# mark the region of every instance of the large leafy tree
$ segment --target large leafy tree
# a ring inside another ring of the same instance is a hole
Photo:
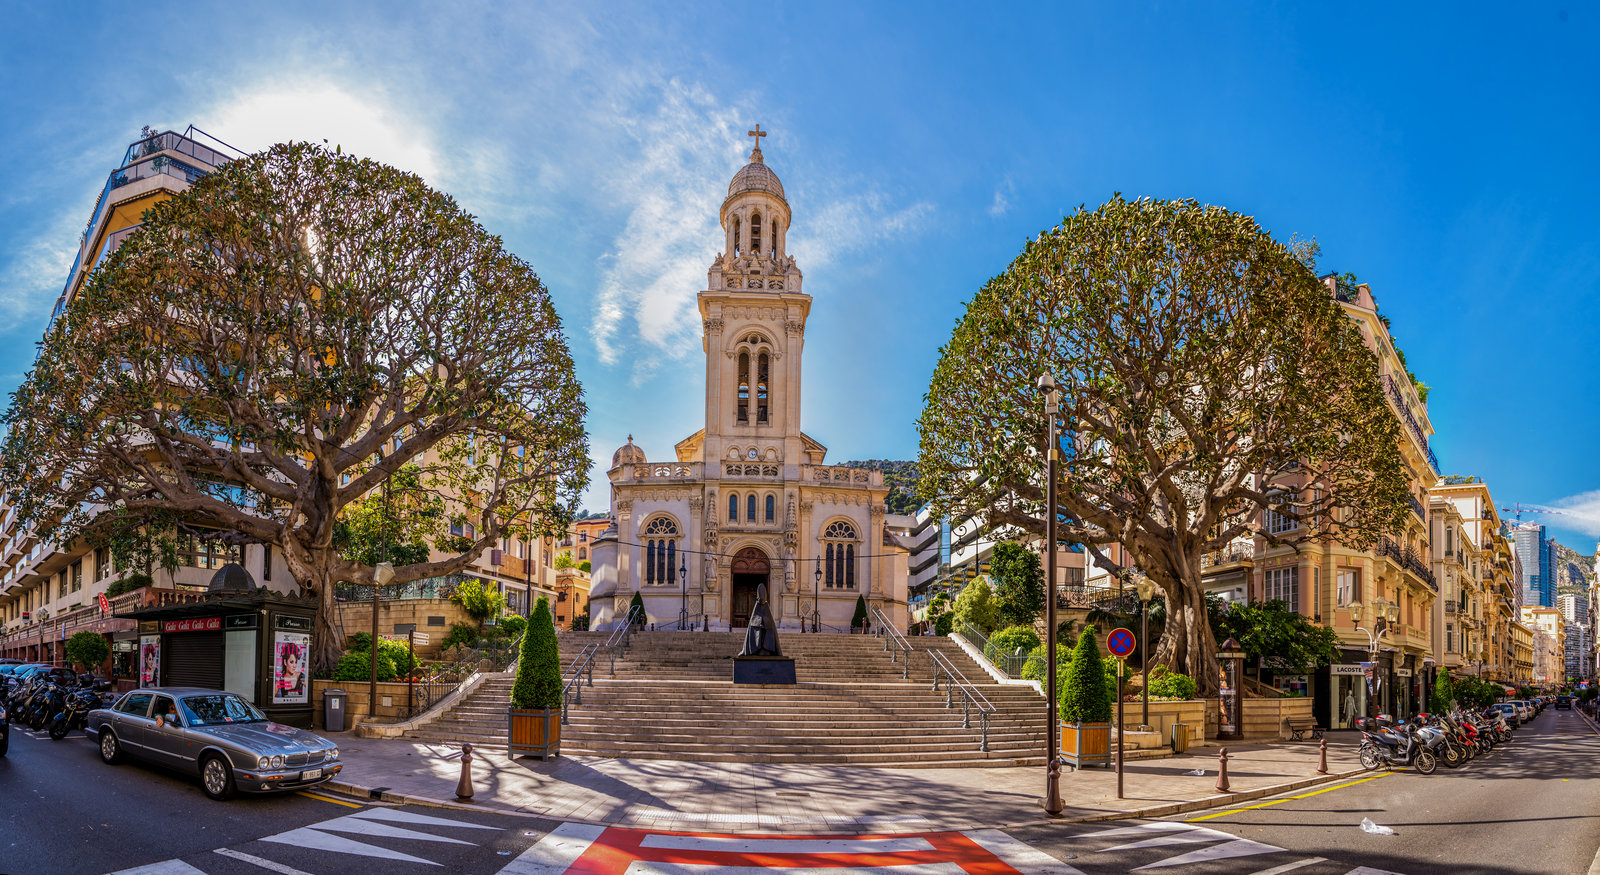
[[[1041,563],[1037,554],[1018,543],[1006,541],[995,545],[991,559],[991,575],[993,579],[1000,624],[1004,626],[1033,625],[1045,608],[1045,584]]]
[[[430,189],[416,176],[313,144],[286,144],[232,163],[146,213],[144,224],[96,272],[43,339],[38,360],[13,398],[0,473],[24,517],[35,521],[43,535],[64,541],[89,531],[108,513],[121,522],[171,515],[189,526],[229,530],[282,549],[291,573],[320,600],[314,666],[330,670],[340,648],[329,622],[335,582],[374,583],[370,557],[339,537],[341,513],[410,465],[417,484],[448,507],[434,522],[448,552],[398,565],[393,584],[454,573],[519,525],[547,535],[560,530],[586,480],[588,454],[582,394],[555,309],[538,277],[445,195]]]
[[[1028,243],[1015,262],[976,293],[941,354],[921,419],[920,491],[951,519],[977,513],[997,529],[1044,535],[1046,418],[1035,381],[1050,372],[1061,389],[1058,530],[1062,542],[1084,544],[1099,564],[1116,571],[1135,566],[1162,586],[1168,612],[1155,660],[1194,676],[1206,693],[1216,688],[1215,646],[1203,600],[1201,557],[1240,538],[1261,537],[1271,545],[1335,539],[1360,549],[1403,522],[1408,496],[1397,421],[1380,389],[1377,360],[1310,267],[1311,253],[1280,245],[1248,217],[1191,202],[1114,199],[1094,210],[1082,209]],[[1280,514],[1286,525],[1262,526],[1267,509]]]
[[[1313,623],[1282,600],[1227,604],[1215,597],[1210,597],[1208,607],[1213,634],[1218,639],[1234,638],[1251,659],[1259,658],[1270,671],[1289,674],[1307,673],[1336,661],[1339,641],[1337,633],[1331,628]]]

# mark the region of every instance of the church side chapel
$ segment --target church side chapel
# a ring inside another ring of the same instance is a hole
[[[705,426],[673,446],[672,460],[652,462],[632,437],[612,457],[610,470],[612,527],[594,542],[590,612],[597,629],[626,616],[635,593],[641,594],[649,623],[661,628],[742,629],[750,623],[759,587],[765,586],[773,619],[781,631],[849,631],[859,596],[905,628],[908,548],[885,526],[886,490],[881,471],[826,465],[827,448],[801,430],[802,353],[812,298],[802,291],[802,273],[786,246],[792,217],[781,181],[764,162],[759,124],[749,162],[733,176],[719,214],[726,246],[709,267],[707,286],[698,296],[705,360]]]

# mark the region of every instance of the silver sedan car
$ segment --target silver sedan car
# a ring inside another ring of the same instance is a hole
[[[120,697],[111,707],[90,711],[85,731],[98,740],[101,758],[111,765],[131,756],[200,776],[204,791],[213,799],[228,800],[236,791],[265,792],[303,788],[328,781],[342,769],[336,745],[314,733],[269,721],[259,710],[237,694],[210,689],[183,687],[153,687],[133,690]]]

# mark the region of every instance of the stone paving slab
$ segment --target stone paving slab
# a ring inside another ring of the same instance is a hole
[[[393,801],[487,810],[607,825],[708,829],[730,832],[801,828],[812,831],[852,832],[867,829],[883,832],[1011,826],[1047,820],[1039,802],[1044,790],[1044,767],[901,769],[754,763],[716,763],[587,757],[510,760],[503,749],[474,749],[472,765],[474,795],[469,803],[454,797],[460,774],[460,746],[393,739],[367,739],[336,732],[345,768],[329,789]],[[1279,793],[1360,773],[1356,734],[1335,734],[1328,745],[1329,776],[1317,776],[1318,745],[1308,742],[1229,747],[1230,792],[1216,790],[1218,759],[1214,747],[1157,760],[1131,760],[1125,766],[1123,799],[1116,798],[1115,770],[1098,768],[1062,772],[1063,820],[1082,821],[1171,814]]]

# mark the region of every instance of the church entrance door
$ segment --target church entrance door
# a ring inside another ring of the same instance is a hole
[[[758,586],[769,583],[770,559],[757,548],[748,547],[739,551],[733,558],[730,569],[731,575],[730,598],[730,628],[745,628],[756,604],[756,591]],[[769,584],[769,603],[772,597]]]

